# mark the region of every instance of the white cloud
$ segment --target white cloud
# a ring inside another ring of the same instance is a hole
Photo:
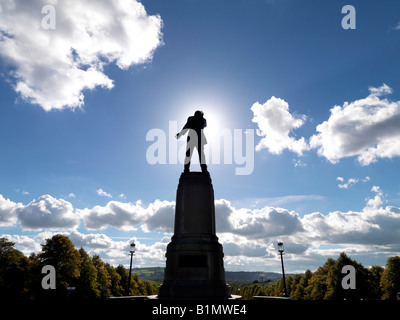
[[[289,111],[289,106],[287,102],[282,99],[273,96],[263,104],[257,102],[252,105],[251,109],[254,115],[252,121],[258,124],[257,134],[262,137],[256,147],[257,151],[267,148],[272,153],[277,154],[281,154],[284,149],[287,149],[301,155],[304,151],[310,149],[304,138],[296,139],[290,136],[292,130],[296,129],[302,126],[306,119],[306,115],[301,115],[295,118]]]
[[[72,204],[63,199],[56,199],[49,195],[43,195],[36,199],[35,199],[25,206],[21,206],[16,209],[16,213],[18,217],[18,220],[24,230],[40,230],[44,229],[53,230],[61,230],[72,229],[78,227],[80,222],[80,218],[74,211]]]
[[[146,220],[142,228],[145,232],[161,232],[169,234],[173,233],[174,227],[175,202],[163,201],[157,200],[150,204],[146,210],[148,218]]]
[[[112,195],[106,192],[101,188],[100,187],[97,191],[96,189],[96,193],[100,196],[102,196],[112,198]]]
[[[229,219],[232,226],[231,232],[246,236],[250,238],[257,239],[269,238],[284,235],[288,235],[293,234],[302,230],[300,219],[297,213],[280,208],[265,207],[259,211],[258,209],[254,210],[243,209],[235,210],[231,217]]]
[[[131,203],[124,203],[116,201],[110,201],[104,207],[96,205],[91,209],[86,208],[82,210],[78,210],[84,220],[85,225],[88,230],[95,230],[107,228],[109,226],[113,226],[120,229],[127,230],[133,230],[135,226],[143,222],[147,217],[146,212],[139,202],[135,204]]]
[[[97,233],[93,234],[84,234],[76,231],[68,232],[68,236],[75,246],[79,248],[80,247],[88,247],[92,249],[111,249],[115,247],[111,238],[104,234]]]
[[[5,199],[0,193],[0,226],[4,227],[5,226],[10,226],[15,224],[17,220],[16,209],[22,206],[22,204],[14,202],[9,199]]]
[[[330,116],[328,120],[318,125],[317,128],[318,133],[312,136],[310,140],[310,147],[318,149],[318,154],[325,157],[332,163],[336,163],[341,159],[345,157],[358,156],[358,161],[363,165],[368,165],[377,161],[378,158],[391,158],[396,156],[400,156],[400,101],[394,102],[381,98],[383,95],[392,93],[391,88],[384,84],[380,87],[376,88],[369,88],[370,93],[366,98],[354,101],[350,103],[346,102],[341,106],[334,106],[330,111]]]
[[[363,218],[360,212],[342,212],[336,211],[334,212],[330,212],[327,216],[317,213],[307,215],[302,219],[303,225],[305,229],[310,236],[310,239],[313,239],[328,243],[343,243],[354,242],[354,240],[348,240],[356,234],[366,234],[372,230],[370,229],[378,229],[378,226]]]
[[[400,209],[392,206],[382,207],[383,201],[383,192],[377,185],[370,190],[376,193],[375,197],[368,200],[365,207],[359,212],[355,211],[343,212],[335,211],[325,215],[318,213],[314,213],[306,215],[302,218],[302,224],[306,231],[310,241],[318,241],[322,243],[337,244],[372,245],[379,245],[398,246],[398,240],[400,237]]]
[[[232,207],[229,201],[221,199],[216,201],[216,205],[215,209],[216,213],[216,226],[219,233],[228,232],[233,234],[245,236],[250,239],[264,239],[274,237],[278,235],[287,235],[302,231],[300,219],[297,213],[280,208],[266,207],[259,209],[253,209],[253,210],[245,208],[239,209]]]
[[[373,244],[374,240],[384,243],[392,244],[394,234],[399,233],[396,228],[400,228],[400,209],[393,207],[382,208],[382,191],[376,186],[370,190],[376,193],[375,197],[368,199],[365,208],[359,212],[355,211],[343,212],[335,211],[324,215],[318,212],[304,215],[302,219],[298,213],[281,208],[267,206],[261,209],[236,208],[232,206],[230,202],[224,199],[216,200],[215,204],[217,233],[223,243],[235,243],[250,252],[261,252],[266,246],[280,238],[284,238],[288,242],[301,246],[295,250],[306,250],[311,243],[318,241],[318,243],[353,244]],[[174,209],[174,202],[156,200],[147,207],[143,207],[140,201],[135,204],[111,201],[104,207],[96,206],[91,209],[82,210],[86,228],[93,230],[103,229],[110,225],[123,230],[130,230],[140,225],[144,232],[160,232],[169,234],[173,233]],[[239,255],[246,255],[243,251],[230,244],[229,249]],[[260,247],[250,247],[255,240]],[[379,221],[386,222],[382,226]]]
[[[98,233],[92,234],[85,234],[75,231],[66,234],[71,240],[77,248],[82,247],[91,255],[96,254],[100,255],[104,262],[108,262],[114,265],[122,264],[129,267],[129,254],[130,244],[132,240],[135,242],[136,248],[136,253],[134,259],[134,265],[143,267],[154,266],[161,266],[165,265],[165,260],[164,258],[167,245],[171,239],[163,238],[149,245],[146,244],[135,238],[130,239],[126,241],[116,241],[105,234]]]
[[[338,184],[338,187],[342,189],[347,189],[351,186],[356,184],[361,181],[361,182],[365,182],[363,183],[370,181],[370,177],[368,176],[367,176],[363,179],[354,178],[350,178],[346,181],[348,182],[343,182],[345,181],[343,177],[337,177],[336,180],[343,183]]]
[[[298,214],[281,208],[265,207],[261,210],[237,209],[231,206],[230,202],[223,200],[216,200],[216,223],[218,236],[226,249],[226,260],[231,267],[247,265],[251,266],[251,258],[254,263],[266,264],[266,259],[276,254],[276,248],[270,246],[276,244],[277,239],[281,239],[285,244],[285,250],[289,255],[299,255],[295,259],[300,261],[295,263],[303,264],[307,260],[325,257],[332,255],[332,248],[338,252],[355,250],[357,254],[366,256],[372,252],[376,252],[378,246],[384,246],[388,255],[398,254],[400,247],[397,242],[400,237],[400,209],[392,206],[382,207],[383,202],[383,192],[377,185],[370,190],[376,193],[374,197],[367,199],[365,207],[360,211],[350,211],[346,212],[334,211],[324,215],[318,212],[305,215],[301,218]],[[257,257],[262,260],[253,259]]]
[[[370,189],[375,195],[367,199],[363,210],[345,212],[335,211],[324,214],[317,212],[306,214],[302,217],[297,213],[283,208],[266,206],[260,209],[236,208],[227,200],[221,199],[215,201],[217,234],[224,248],[226,268],[232,270],[277,268],[276,240],[284,241],[287,262],[291,269],[301,270],[322,264],[326,258],[344,251],[348,253],[355,252],[358,256],[366,257],[377,249],[385,251],[386,257],[400,252],[398,241],[400,237],[400,209],[392,206],[383,207],[384,195],[380,187],[374,186]],[[44,231],[32,236],[2,234],[15,243],[16,247],[26,254],[40,250],[40,245],[57,232],[68,236],[77,248],[84,247],[90,255],[99,254],[103,260],[114,265],[122,264],[127,265],[130,240],[115,240],[106,233],[77,232],[81,218],[87,230],[99,230],[112,226],[121,230],[133,230],[139,227],[146,232],[164,233],[171,234],[173,229],[175,202],[156,200],[145,207],[140,200],[135,203],[126,203],[111,201],[104,206],[95,206],[90,209],[74,209],[70,203],[62,199],[56,199],[48,195],[44,195],[26,205],[18,204],[0,196],[0,217],[4,227],[18,223],[26,230]],[[133,239],[137,245],[136,266],[163,266],[165,262],[164,253],[171,238],[161,235],[152,242],[143,243],[137,238]]]
[[[120,69],[126,69],[133,65],[145,63],[151,60],[155,51],[162,43],[162,19],[158,16],[149,16],[141,3],[135,0],[92,0],[50,1],[46,3],[42,1],[9,0],[0,4],[0,55],[10,68],[11,83],[14,89],[24,99],[31,103],[40,105],[46,111],[58,109],[83,107],[84,101],[84,90],[92,90],[98,86],[110,89],[114,86],[113,82],[104,72],[104,66],[114,62]],[[40,12],[45,4],[54,4],[56,28],[47,30],[42,27],[42,19],[46,16]]]
[[[110,201],[104,206],[95,206],[91,209],[78,210],[84,219],[85,225],[89,230],[93,230],[104,229],[111,226],[124,230],[132,230],[137,226],[141,225],[143,231],[148,232],[156,232],[173,233],[173,227],[175,204],[174,202],[156,200],[145,208],[140,200],[135,203],[125,203],[117,201]]]
[[[16,192],[20,193],[24,195],[29,195],[30,193],[24,190],[16,189]]]
[[[368,199],[367,206],[366,204],[367,208],[378,209],[383,203],[382,196],[383,198],[383,193],[380,188],[379,186],[373,186],[371,190],[372,191],[376,193],[375,197],[371,199]]]
[[[116,201],[110,201],[104,206],[96,206],[91,209],[78,210],[84,220],[86,228],[90,230],[95,230],[104,229],[111,226],[124,230],[131,230],[140,225],[144,232],[160,232],[168,234],[173,233],[173,229],[175,206],[174,202],[156,200],[145,208],[140,201],[134,203],[124,203]],[[297,213],[280,208],[266,207],[259,209],[250,210],[245,208],[239,209],[234,208],[228,200],[220,199],[215,202],[216,220],[216,226],[219,233],[230,233],[256,239],[260,239],[282,235],[293,234],[302,230],[300,219]]]
[[[22,235],[17,235],[3,234],[0,236],[6,238],[10,241],[14,243],[16,247],[22,247],[25,254],[28,254],[32,252],[36,252],[40,251],[41,247],[39,242],[32,238],[28,236]]]
[[[297,159],[293,159],[293,163],[295,167],[306,167],[307,165],[307,164],[303,162],[299,159],[295,160]]]
[[[359,180],[356,178],[349,178],[346,183],[338,184],[338,187],[342,189],[346,189],[350,186],[355,184],[358,183]],[[338,177],[337,180],[343,182],[344,182],[343,178],[342,177]]]

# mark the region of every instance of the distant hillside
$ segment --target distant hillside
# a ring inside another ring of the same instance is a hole
[[[279,280],[282,276],[280,273],[267,272],[257,271],[252,272],[242,271],[226,271],[225,273],[226,281],[231,283],[235,282],[244,281],[256,281],[256,280],[260,282],[275,281]]]
[[[133,268],[132,270],[132,274],[138,274],[141,280],[142,280],[163,281],[164,275],[164,268],[162,267],[150,267],[146,268]]]
[[[225,274],[227,282],[232,283],[242,281],[260,281],[258,282],[274,281],[278,280],[283,276],[279,273],[255,271],[250,272],[244,271],[234,272],[236,271],[226,271]],[[163,281],[164,273],[164,267],[149,267],[147,268],[136,268],[132,269],[132,273],[139,275],[140,279],[145,280],[159,281]]]

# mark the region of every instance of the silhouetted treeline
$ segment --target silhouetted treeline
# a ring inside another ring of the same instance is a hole
[[[303,274],[292,275],[286,277],[286,286],[287,292],[290,298],[296,300],[358,300],[362,299],[367,300],[395,300],[398,291],[400,293],[400,257],[396,256],[388,258],[385,269],[379,266],[373,266],[370,268],[366,268],[361,264],[349,258],[345,253],[341,253],[337,260],[328,258],[324,265],[320,267],[314,272],[308,270]],[[232,293],[240,295],[245,299],[252,299],[253,296],[273,296],[282,297],[284,292],[283,285],[283,279],[278,281],[267,283],[255,283],[251,284],[237,283],[231,285]],[[342,274],[342,269],[344,265],[353,265],[356,271],[356,289],[343,289],[341,283],[346,274]]]
[[[46,241],[39,254],[32,254],[28,257],[24,256],[22,252],[14,248],[14,243],[10,242],[5,238],[0,238],[0,299],[25,300],[70,299],[104,299],[110,296],[135,295],[148,295],[157,294],[158,283],[151,281],[141,281],[138,275],[132,275],[128,293],[128,271],[121,265],[115,268],[108,263],[104,263],[98,255],[90,257],[83,248],[77,250],[68,237],[61,235],[56,235]],[[42,286],[42,280],[47,274],[42,274],[42,268],[46,265],[51,265],[55,267],[56,280],[56,288],[44,290]]]

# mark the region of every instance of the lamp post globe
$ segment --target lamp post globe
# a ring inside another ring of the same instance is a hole
[[[277,247],[278,245],[278,252],[280,253],[284,253],[284,247],[282,242],[278,242]]]
[[[135,253],[135,244],[133,241],[130,245],[130,252],[131,254]]]

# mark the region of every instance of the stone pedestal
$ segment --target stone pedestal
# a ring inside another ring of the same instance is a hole
[[[213,298],[227,299],[231,297],[230,290],[225,281],[225,273],[223,265],[223,253],[222,246],[218,241],[215,230],[214,192],[209,173],[191,172],[182,174],[179,181],[176,200],[174,234],[167,248],[166,256],[167,258],[163,284],[159,288],[158,299],[180,299]]]

